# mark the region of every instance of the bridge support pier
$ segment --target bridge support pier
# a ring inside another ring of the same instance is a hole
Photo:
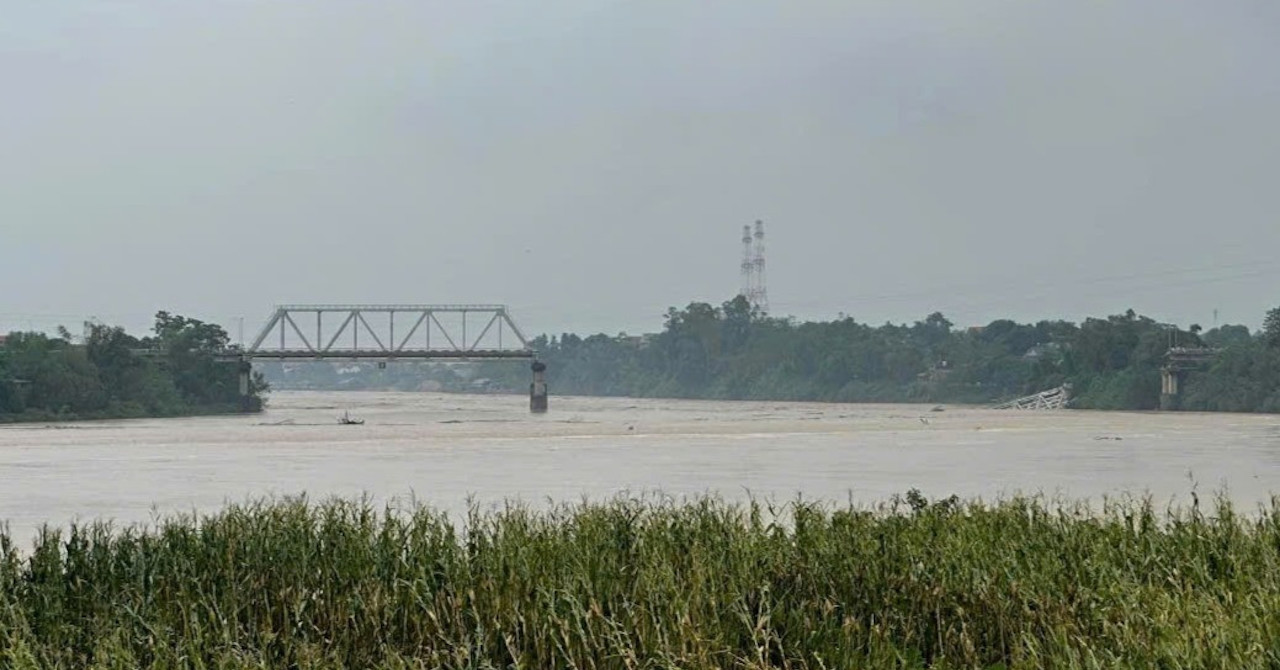
[[[1183,371],[1164,367],[1161,371],[1161,380],[1162,384],[1160,400],[1160,406],[1162,410],[1175,410],[1180,408],[1180,394]]]
[[[238,363],[239,383],[239,393],[241,397],[246,397],[249,395],[250,387],[251,364],[247,361],[242,360]]]
[[[250,387],[252,367],[250,362],[242,358],[237,365],[239,380],[239,392],[242,411],[249,411]]]
[[[532,372],[532,382],[530,386],[530,413],[539,414],[548,412],[548,392],[545,380],[545,375],[546,365],[540,361],[535,360],[531,366]]]

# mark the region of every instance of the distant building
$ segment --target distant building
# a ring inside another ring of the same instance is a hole
[[[1056,343],[1050,342],[1033,346],[1021,356],[1025,360],[1032,361],[1051,356],[1058,357],[1061,355],[1061,347]]]
[[[644,334],[636,336],[629,335],[625,332],[619,334],[616,339],[619,343],[627,344],[637,349],[644,349],[648,347],[655,336],[654,334]]]
[[[930,369],[920,373],[916,376],[919,380],[931,383],[938,383],[944,381],[953,371],[948,361],[942,360],[935,363]]]
[[[8,339],[8,335],[0,334],[0,349],[4,348]]]

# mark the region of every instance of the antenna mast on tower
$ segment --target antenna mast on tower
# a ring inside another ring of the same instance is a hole
[[[761,313],[768,313],[768,302],[764,253],[765,249],[764,238],[764,223],[758,219],[755,223],[754,239],[755,243],[755,252],[753,262],[756,281],[756,294],[753,303]]]
[[[763,222],[757,219],[753,234],[751,225],[743,225],[741,270],[742,284],[741,293],[756,310],[766,314],[768,307],[768,301],[765,275],[764,240]]]

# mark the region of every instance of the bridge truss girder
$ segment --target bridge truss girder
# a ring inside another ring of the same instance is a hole
[[[262,358],[323,360],[328,359],[496,359],[535,358],[535,353],[504,305],[399,305],[286,305],[278,307],[241,356],[246,359]],[[468,325],[480,325],[479,330],[468,333]],[[409,327],[397,334],[397,325]]]

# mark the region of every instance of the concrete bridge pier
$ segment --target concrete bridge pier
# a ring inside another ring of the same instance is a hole
[[[1180,392],[1182,383],[1183,371],[1166,367],[1161,370],[1161,380],[1162,386],[1161,390],[1160,403],[1161,409],[1168,410],[1177,410],[1180,406]]]
[[[548,412],[548,392],[545,377],[546,365],[540,361],[535,360],[532,364],[532,382],[530,386],[530,413],[539,414]]]
[[[1202,370],[1211,366],[1219,353],[1218,349],[1200,346],[1190,347],[1175,347],[1168,349],[1165,355],[1165,363],[1161,370],[1161,390],[1160,403],[1161,409],[1172,410],[1182,409],[1182,387],[1187,379],[1187,375],[1198,370]]]
[[[239,392],[242,397],[247,397],[250,391],[251,365],[247,360],[240,360],[237,366],[239,377]]]
[[[239,381],[239,391],[242,411],[249,411],[250,390],[250,386],[252,370],[252,366],[250,362],[242,358],[238,361],[237,366]]]

